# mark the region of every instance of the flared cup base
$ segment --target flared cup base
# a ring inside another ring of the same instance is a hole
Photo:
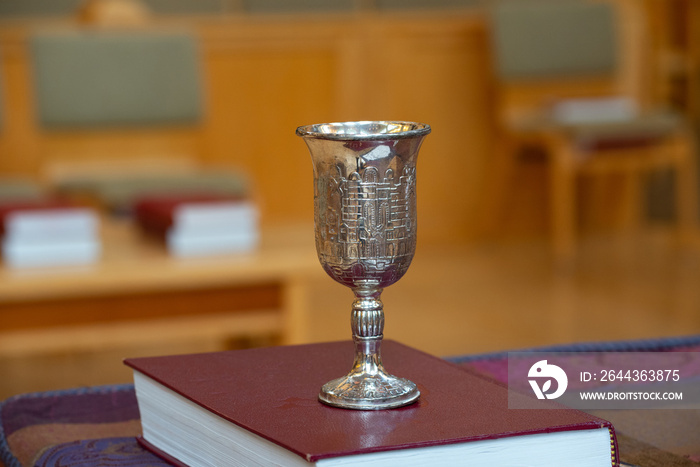
[[[371,375],[361,374],[351,374],[331,381],[322,386],[318,399],[323,403],[335,407],[359,410],[379,410],[395,408],[411,404],[419,399],[420,393],[415,383],[405,379],[396,377],[383,372]]]

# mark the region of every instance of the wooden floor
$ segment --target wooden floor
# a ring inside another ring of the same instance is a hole
[[[439,356],[448,356],[571,342],[646,338],[700,333],[700,247],[689,245],[680,248],[669,232],[661,230],[631,235],[598,236],[590,235],[582,239],[576,264],[567,269],[553,265],[546,242],[525,242],[444,248],[434,247],[419,248],[407,275],[383,293],[386,316],[385,337],[398,340]],[[316,340],[349,338],[349,310],[352,294],[327,278],[320,278],[315,286],[313,335]]]
[[[420,245],[407,276],[385,290],[382,297],[386,313],[385,336],[440,356],[449,356],[572,342],[646,338],[700,333],[700,244],[679,247],[668,232],[661,230],[626,236],[587,236],[582,240],[577,263],[567,270],[553,265],[546,241],[499,243],[453,247]],[[57,355],[0,361],[0,400],[18,392],[131,381],[130,372],[121,365],[121,360],[132,355],[132,350],[115,349],[99,355]],[[318,273],[310,277],[310,342],[350,339],[349,321],[352,293],[326,276],[319,266]],[[213,350],[204,342],[191,342],[165,349],[140,349],[139,353],[175,353]],[[272,341],[263,339],[241,343],[245,345],[269,345]]]

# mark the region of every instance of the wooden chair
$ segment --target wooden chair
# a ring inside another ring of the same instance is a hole
[[[680,231],[687,232],[694,227],[697,213],[693,137],[680,116],[655,110],[646,92],[648,72],[644,54],[644,17],[638,7],[640,2],[568,0],[501,0],[490,10],[490,25],[496,73],[499,132],[499,172],[502,178],[497,188],[502,194],[510,184],[509,179],[515,175],[517,155],[524,146],[536,145],[544,149],[549,167],[549,196],[553,253],[558,260],[567,261],[575,258],[577,213],[576,184],[579,176],[608,176],[615,174],[625,176],[628,197],[641,196],[642,175],[651,171],[669,168],[675,170],[677,215]],[[629,224],[635,224],[641,219],[639,199],[625,213]]]
[[[99,180],[139,175],[144,171],[151,176],[157,173],[167,176],[193,169],[194,163],[201,155],[202,120],[205,114],[204,79],[202,75],[198,40],[191,31],[150,28],[96,27],[44,30],[31,35],[30,43],[37,124],[41,128],[42,174],[47,183],[61,190],[75,179]]]

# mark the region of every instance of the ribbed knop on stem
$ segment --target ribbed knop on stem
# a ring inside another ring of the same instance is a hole
[[[351,326],[352,326],[353,335],[360,337],[378,337],[383,334],[384,320],[383,304],[378,297],[379,294],[357,294],[352,306]]]

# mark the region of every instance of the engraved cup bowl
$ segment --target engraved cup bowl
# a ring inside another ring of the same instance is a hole
[[[416,242],[416,159],[424,137],[432,130],[427,124],[390,121],[364,121],[360,122],[326,123],[299,127],[296,134],[303,137],[311,153],[314,172],[314,213],[316,248],[322,267],[336,281],[351,288],[356,296],[352,306],[351,323],[355,348],[355,362],[350,373],[323,386],[319,398],[324,403],[338,407],[360,409],[381,409],[402,406],[416,401],[420,395],[416,385],[410,381],[390,375],[383,368],[380,349],[384,324],[383,306],[380,297],[382,289],[398,281],[406,272],[414,255]]]

